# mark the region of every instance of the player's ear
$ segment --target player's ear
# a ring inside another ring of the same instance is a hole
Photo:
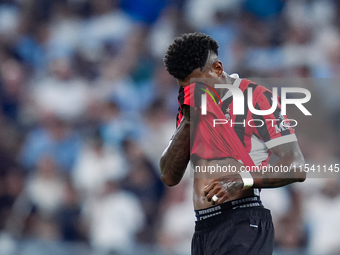
[[[223,75],[223,65],[221,61],[217,61],[213,64],[214,66],[214,71],[219,77]]]

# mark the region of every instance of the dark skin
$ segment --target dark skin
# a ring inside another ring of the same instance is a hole
[[[306,177],[306,173],[300,168],[304,163],[304,158],[297,142],[291,142],[271,148],[270,151],[280,159],[272,166],[289,166],[289,172],[280,171],[276,173],[272,173],[252,172],[251,174],[254,180],[254,184],[252,188],[244,188],[244,184],[240,175],[236,173],[235,174],[215,173],[214,179],[208,178],[194,178],[194,206],[195,210],[208,208],[214,205],[237,199],[254,195],[253,188],[272,188],[281,187],[296,182],[303,182]],[[164,152],[160,160],[161,178],[164,183],[169,186],[177,185],[181,180],[190,159],[190,134],[193,134],[194,118],[189,114],[199,114],[199,110],[184,106],[183,111],[184,116],[179,126],[174,135],[171,143]],[[184,87],[196,81],[204,82],[209,85],[232,83],[233,79],[224,72],[222,63],[213,55],[203,70],[196,69],[187,77],[183,80],[178,80],[179,85]],[[233,165],[240,169],[243,165],[232,158],[222,158],[213,160],[199,159],[195,160],[194,166],[212,166],[216,165],[225,166]],[[226,91],[216,89],[220,95],[223,95]],[[216,202],[212,201],[214,194],[219,198]]]

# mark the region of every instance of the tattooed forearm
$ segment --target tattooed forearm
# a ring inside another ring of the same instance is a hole
[[[190,159],[190,135],[192,132],[190,122],[190,109],[187,107],[183,107],[184,117],[176,131],[173,136],[172,140],[169,145],[164,152],[161,158],[160,162],[161,174],[161,178],[164,183],[169,186],[173,186],[179,183],[182,178],[185,171],[188,163]]]

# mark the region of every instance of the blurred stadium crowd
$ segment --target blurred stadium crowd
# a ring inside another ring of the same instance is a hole
[[[162,59],[168,46],[175,37],[185,32],[201,31],[210,35],[220,43],[220,57],[227,73],[239,73],[241,77],[281,78],[296,77],[301,82],[295,86],[309,88],[315,103],[308,106],[313,115],[296,128],[300,144],[308,163],[326,164],[339,163],[340,89],[336,81],[340,76],[340,1],[327,0],[108,0],[0,0],[0,255],[104,254],[190,254],[190,243],[195,220],[191,200],[191,179],[186,177],[176,189],[165,188],[159,178],[158,160],[174,131],[177,108],[177,84],[164,69]],[[264,204],[272,210],[276,229],[275,255],[307,254],[320,255],[340,254],[340,188],[338,179],[310,179],[304,183],[283,188],[263,191]]]

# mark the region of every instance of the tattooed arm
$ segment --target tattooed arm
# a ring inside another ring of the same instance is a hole
[[[271,148],[271,150],[275,155],[279,157],[278,161],[272,167],[278,166],[277,167],[285,166],[290,170],[286,172],[281,170],[277,172],[269,171],[264,173],[258,172],[251,173],[254,180],[254,187],[263,188],[270,188],[281,187],[294,182],[303,182],[306,177],[306,172],[304,172],[304,165],[305,161],[299,146],[297,142],[289,142],[291,143],[282,144],[275,147]]]
[[[183,105],[183,118],[181,122],[173,136],[168,147],[164,151],[160,160],[161,178],[164,183],[169,186],[173,186],[178,184],[181,180],[183,176],[190,158],[190,129],[194,125],[190,125],[190,107],[186,105]]]

